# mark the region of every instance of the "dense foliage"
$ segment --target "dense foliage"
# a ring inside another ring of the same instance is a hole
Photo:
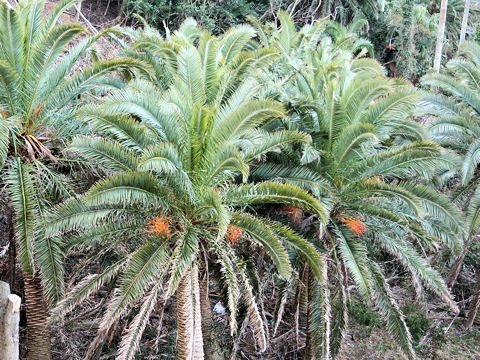
[[[29,359],[50,359],[50,323],[59,321],[101,290],[107,302],[97,310],[100,317],[85,358],[97,357],[109,346],[115,347],[116,359],[133,359],[142,352],[142,338],[154,311],[173,299],[176,311],[176,356],[180,359],[234,359],[247,337],[258,354],[267,350],[289,307],[294,309],[295,335],[305,359],[336,359],[341,353],[351,312],[365,311],[363,322],[388,329],[406,358],[416,359],[416,347],[431,322],[422,311],[417,317],[409,305],[403,306],[388,277],[393,262],[406,274],[406,283],[396,284],[422,303],[424,298],[456,316],[466,306],[450,292],[480,225],[480,194],[478,168],[480,161],[480,45],[465,41],[457,57],[449,61],[442,73],[425,74],[432,59],[425,54],[434,47],[427,38],[436,31],[436,3],[402,0],[390,3],[356,1],[350,9],[342,1],[279,3],[268,12],[273,3],[243,1],[193,2],[126,2],[127,10],[141,12],[140,27],[119,27],[81,38],[84,29],[78,24],[57,24],[58,17],[75,2],[64,0],[44,19],[42,1],[25,1],[14,7],[0,2],[0,144],[1,186],[6,188],[14,234],[25,290]],[[447,39],[456,42],[459,2],[452,2]],[[111,61],[93,47],[98,40],[113,42],[118,52]],[[466,321],[471,327],[480,306],[480,275]],[[225,307],[221,324],[212,315],[213,298]],[[419,90],[398,74],[420,81],[433,91]],[[125,327],[118,342],[109,344],[120,323]],[[398,63],[387,71],[374,56]],[[65,259],[81,259],[74,269],[65,266]],[[377,53],[389,36],[389,54]],[[265,311],[272,299],[277,303],[271,314]],[[335,21],[317,14],[334,14]],[[370,41],[363,37],[371,25]],[[65,276],[71,280],[65,295]],[[451,267],[446,283],[442,275]]]
[[[256,1],[248,0],[217,0],[213,1],[151,0],[131,0],[126,2],[124,11],[130,16],[136,14],[140,15],[147,20],[149,24],[165,29],[165,27],[176,29],[187,17],[193,17],[202,24],[203,27],[215,33],[220,33],[226,30],[231,26],[238,24],[243,23],[248,15],[262,15],[269,7],[269,2],[265,0]]]

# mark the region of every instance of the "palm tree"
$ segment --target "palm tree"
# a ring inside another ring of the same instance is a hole
[[[353,59],[352,53],[343,55],[347,60],[341,70],[329,71],[330,62],[324,61],[324,50],[321,45],[300,63],[295,76],[289,78],[278,98],[288,102],[290,120],[269,125],[269,129],[303,130],[312,136],[313,142],[300,148],[295,146],[278,157],[269,156],[270,162],[256,167],[251,173],[254,180],[272,180],[299,185],[309,190],[327,206],[329,213],[329,223],[315,226],[317,238],[310,240],[334,265],[335,276],[323,276],[324,282],[309,280],[308,265],[300,278],[297,292],[298,310],[305,298],[307,303],[308,332],[306,359],[333,358],[338,355],[347,324],[348,282],[352,278],[360,294],[386,318],[388,329],[392,332],[405,354],[410,358],[415,357],[408,328],[376,260],[375,249],[381,249],[400,262],[410,273],[418,295],[424,287],[433,291],[456,312],[457,307],[441,277],[418,252],[416,244],[427,250],[433,250],[441,243],[445,243],[455,253],[460,252],[462,243],[456,235],[462,233],[462,215],[447,199],[425,184],[434,173],[435,166],[453,167],[455,162],[430,140],[425,128],[408,120],[421,96],[411,85],[402,80],[386,78],[380,65],[371,59]],[[331,295],[329,285],[337,285]],[[287,209],[295,215],[296,209]]]
[[[237,320],[241,303],[245,304],[249,323],[253,328],[259,351],[265,350],[267,342],[259,295],[255,293],[243,259],[236,251],[235,245],[239,240],[250,241],[268,253],[282,278],[290,278],[291,267],[287,249],[293,249],[306,259],[317,276],[322,277],[322,264],[320,255],[310,244],[286,227],[259,217],[247,211],[254,204],[281,203],[305,209],[316,215],[322,224],[327,220],[324,206],[305,191],[293,185],[265,182],[254,184],[245,183],[251,162],[266,152],[294,142],[307,143],[311,138],[302,132],[281,130],[270,134],[260,130],[259,126],[285,115],[284,107],[276,101],[257,99],[261,87],[252,75],[271,64],[277,53],[270,47],[247,51],[247,46],[256,33],[250,26],[239,26],[231,29],[218,39],[204,30],[193,46],[195,39],[180,42],[175,38],[169,46],[176,48],[172,61],[167,64],[172,80],[166,91],[162,87],[166,83],[155,84],[144,79],[133,80],[124,88],[104,98],[100,104],[85,106],[78,114],[94,128],[98,136],[75,138],[69,148],[89,160],[107,169],[111,175],[94,185],[85,195],[61,205],[51,215],[48,231],[50,235],[73,230],[79,231],[68,243],[79,249],[95,248],[95,258],[107,254],[112,261],[102,272],[83,279],[59,305],[55,315],[61,315],[113,279],[117,279],[114,292],[95,339],[89,349],[87,357],[92,354],[119,319],[139,301],[141,305],[123,338],[117,353],[117,359],[132,359],[138,349],[140,340],[154,305],[162,298],[177,294],[177,346],[179,359],[203,359],[208,349],[208,333],[202,323],[209,320],[208,281],[199,281],[200,272],[208,279],[209,265],[218,264],[229,310],[230,330],[233,336],[245,321]]]
[[[78,73],[73,72],[76,62],[101,35],[85,39],[72,47],[72,42],[85,32],[78,24],[55,24],[63,11],[73,5],[76,1],[61,1],[47,17],[43,17],[44,1],[23,1],[11,8],[7,2],[0,2],[0,167],[4,169],[4,180],[10,199],[10,205],[14,212],[13,223],[15,230],[15,240],[18,247],[18,259],[22,267],[25,289],[29,359],[50,359],[50,334],[47,320],[48,312],[47,302],[53,305],[63,297],[62,245],[59,238],[44,238],[42,225],[45,205],[50,201],[55,201],[68,194],[60,175],[55,171],[60,160],[53,150],[59,146],[59,140],[70,134],[75,128],[75,123],[72,119],[75,104],[80,95],[95,85],[102,84],[108,85],[105,75],[111,71],[135,63],[131,61],[120,60],[95,62]]]
[[[429,128],[432,135],[440,144],[451,149],[459,154],[462,158],[461,168],[457,171],[461,174],[461,182],[452,195],[452,201],[464,209],[467,215],[467,235],[462,253],[454,262],[447,279],[447,283],[451,288],[457,279],[470,244],[480,227],[478,220],[480,213],[479,194],[478,185],[479,179],[477,168],[480,161],[480,143],[478,139],[480,135],[480,96],[478,95],[480,78],[479,72],[480,66],[480,46],[476,43],[467,41],[461,44],[459,57],[451,60],[447,63],[445,73],[427,75],[421,80],[424,84],[438,88],[443,93],[427,96],[425,100],[431,114],[438,117]],[[470,308],[470,314],[466,325],[470,327],[480,304],[480,302],[477,295]],[[452,182],[451,178],[454,173],[445,172],[446,180]],[[480,283],[480,275],[476,283]]]

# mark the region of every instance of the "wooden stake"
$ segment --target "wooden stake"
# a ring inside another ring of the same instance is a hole
[[[0,354],[2,359],[9,360],[19,360],[19,324],[21,300],[19,296],[10,293],[10,288],[8,284],[0,280]]]

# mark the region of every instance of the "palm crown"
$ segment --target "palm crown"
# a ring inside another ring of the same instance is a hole
[[[480,143],[478,139],[480,132],[480,98],[478,94],[480,77],[479,73],[480,63],[480,46],[473,42],[466,42],[461,45],[459,56],[449,61],[444,72],[437,74],[428,74],[422,78],[423,84],[436,87],[437,93],[426,96],[424,100],[428,112],[436,117],[435,121],[430,124],[429,129],[434,139],[447,148],[459,154],[462,160],[459,167],[453,171],[446,169],[439,171],[444,184],[460,183],[450,196],[453,202],[465,210],[466,218],[466,240],[463,252],[455,261],[448,275],[447,284],[452,287],[460,271],[462,264],[470,243],[480,228],[480,191],[477,186],[479,180],[477,168],[480,161]],[[478,297],[472,303],[467,324],[471,325],[480,302]]]
[[[174,60],[167,64],[173,80],[166,91],[162,91],[161,86],[142,79],[132,80],[124,89],[114,92],[97,105],[85,106],[78,115],[89,122],[100,136],[73,139],[70,149],[107,168],[113,175],[96,184],[84,196],[66,203],[53,212],[49,230],[51,235],[67,229],[81,230],[74,240],[79,248],[103,245],[102,253],[116,249],[116,244],[122,243],[128,250],[101,273],[82,281],[59,306],[58,313],[65,312],[116,275],[120,278],[119,285],[104,317],[97,337],[89,351],[94,350],[111,327],[131,306],[136,299],[143,298],[140,311],[131,324],[118,352],[118,358],[132,358],[158,294],[177,294],[178,354],[180,359],[203,358],[200,307],[201,303],[198,276],[198,264],[204,270],[209,264],[203,260],[212,257],[221,267],[222,281],[226,284],[231,333],[237,330],[238,301],[242,298],[248,307],[248,313],[260,350],[266,347],[265,326],[244,263],[232,246],[241,238],[250,239],[269,254],[282,277],[288,278],[292,267],[285,247],[291,247],[305,257],[317,276],[322,276],[320,255],[311,245],[286,227],[255,216],[244,211],[246,207],[260,203],[284,203],[315,213],[321,222],[326,222],[326,210],[320,202],[298,187],[280,183],[234,184],[248,178],[250,162],[268,151],[293,142],[307,143],[311,139],[306,133],[284,130],[267,134],[258,127],[285,115],[284,107],[276,101],[258,99],[259,85],[249,73],[267,66],[276,54],[272,49],[244,50],[255,33],[251,27],[239,26],[218,39],[207,32],[201,32],[196,48],[191,41],[176,42],[168,46],[176,48]],[[98,239],[107,234],[116,236],[107,243],[98,243]]]
[[[293,183],[308,189],[322,201],[329,210],[329,223],[318,227],[319,240],[312,240],[318,249],[331,256],[339,278],[336,282],[338,287],[328,302],[328,283],[317,283],[313,288],[314,295],[310,298],[309,317],[311,336],[307,356],[314,358],[336,356],[340,350],[341,338],[346,324],[347,284],[349,275],[353,278],[360,292],[368,301],[372,300],[387,320],[387,324],[408,356],[414,358],[414,354],[408,329],[370,249],[379,247],[401,262],[411,272],[419,291],[423,285],[437,293],[453,309],[457,308],[442,279],[418,252],[414,244],[418,241],[423,249],[435,250],[440,240],[457,253],[462,245],[456,234],[462,233],[462,215],[449,201],[434,190],[421,184],[421,179],[430,179],[436,167],[454,169],[455,161],[428,138],[426,131],[419,125],[406,119],[412,113],[422,96],[404,81],[384,78],[383,70],[375,61],[367,59],[354,59],[351,53],[343,52],[341,69],[330,66],[338,56],[332,53],[332,61],[325,60],[324,43],[318,46],[311,58],[303,59],[294,77],[289,75],[285,92],[280,91],[277,96],[290,104],[290,121],[271,124],[270,129],[284,128],[304,131],[312,135],[313,143],[303,145],[303,152],[296,146],[290,152],[284,151],[281,157],[270,156],[271,162],[256,167],[252,172],[253,179],[265,179]],[[310,283],[303,278],[301,284]]]

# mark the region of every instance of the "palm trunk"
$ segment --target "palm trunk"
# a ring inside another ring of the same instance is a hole
[[[308,280],[308,289],[309,287],[308,296],[307,319],[306,335],[305,352],[305,360],[316,360],[316,353],[315,348],[313,345],[312,337],[316,336],[312,331],[311,324],[312,316],[313,286],[314,286],[313,282],[313,278],[309,270]]]
[[[28,275],[24,273],[24,286],[27,321],[27,334],[28,356],[28,360],[51,360],[50,327],[48,321],[48,307],[44,295],[40,277]]]
[[[14,233],[13,214],[13,210],[8,209],[8,227],[9,237],[8,260],[8,270],[6,275],[6,279],[7,279],[11,290],[13,293],[16,289],[16,260],[17,256],[15,236]]]
[[[441,3],[440,14],[438,28],[436,45],[435,49],[434,68],[435,72],[439,72],[441,61],[443,45],[444,38],[444,34],[446,19],[447,12],[448,0],[442,0]]]
[[[448,274],[447,278],[446,283],[449,288],[452,288],[456,281],[461,270],[463,262],[469,247],[471,241],[473,237],[470,236],[467,240],[465,244],[462,252],[454,262]]]
[[[468,24],[469,11],[471,0],[465,0],[465,3],[463,16],[459,44],[460,45],[465,41],[466,33],[467,28]]]
[[[221,348],[217,338],[213,329],[213,325],[214,327],[212,312],[209,299],[208,278],[206,275],[205,278],[201,281],[200,286],[200,304],[201,308],[202,328],[202,332],[204,341],[205,355],[206,360],[223,360],[225,356],[222,356]]]
[[[177,338],[178,360],[204,360],[201,311],[200,304],[200,294],[198,276],[198,270],[197,266],[193,266],[190,270],[187,271],[180,281],[177,291]]]
[[[472,326],[477,314],[479,306],[480,306],[480,266],[477,272],[477,279],[476,284],[474,289],[474,293],[473,300],[471,304],[468,312],[468,316],[466,321],[465,326],[467,329],[471,327]]]

